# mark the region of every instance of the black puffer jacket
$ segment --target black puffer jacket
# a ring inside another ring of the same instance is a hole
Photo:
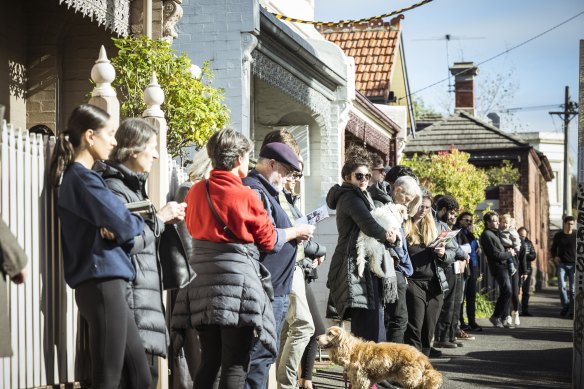
[[[145,228],[141,236],[134,239],[135,243],[131,253],[131,258],[136,270],[136,277],[134,281],[129,283],[127,294],[128,303],[133,313],[146,352],[159,356],[166,357],[169,338],[166,326],[164,308],[162,298],[162,286],[160,266],[156,245],[157,238],[164,228],[164,223],[153,214],[150,220],[145,220]],[[108,161],[104,163],[98,163],[95,168],[103,177],[109,189],[124,203],[146,200],[145,183],[148,175],[135,173],[123,165]]]
[[[346,182],[341,185],[336,185],[330,189],[326,199],[328,207],[336,210],[336,221],[338,233],[338,242],[332,258],[328,275],[327,286],[329,288],[333,304],[339,316],[344,320],[348,317],[350,308],[357,308],[374,309],[372,275],[367,265],[362,277],[358,276],[356,261],[356,242],[360,231],[382,242],[386,242],[386,230],[377,223],[371,214],[374,205],[368,195],[355,186]]]
[[[173,346],[175,350],[182,346],[184,341],[183,330],[187,328],[195,328],[201,325],[217,325],[223,327],[241,327],[250,326],[254,327],[262,344],[276,357],[276,327],[271,303],[263,289],[258,275],[259,263],[259,252],[254,244],[219,243],[194,239],[193,244],[194,253],[189,261],[197,275],[189,285],[179,291],[172,315]]]

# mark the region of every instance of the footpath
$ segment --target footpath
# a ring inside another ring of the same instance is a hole
[[[512,329],[494,328],[487,319],[477,319],[478,323],[483,327],[483,332],[473,332],[477,339],[472,341],[464,341],[464,346],[456,349],[442,349],[443,357],[431,359],[432,365],[444,375],[443,389],[492,388],[570,388],[572,369],[572,343],[573,319],[560,316],[560,306],[557,288],[548,288],[531,296],[530,300],[531,312],[535,317],[521,317],[521,325]],[[319,389],[345,388],[341,368],[324,360],[317,364],[317,372],[313,378],[315,387]]]

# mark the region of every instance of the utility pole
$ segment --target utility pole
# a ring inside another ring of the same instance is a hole
[[[558,115],[563,120],[564,138],[564,145],[563,192],[563,217],[571,214],[571,210],[569,206],[569,200],[571,193],[568,191],[570,176],[568,160],[568,145],[569,123],[574,116],[578,114],[578,104],[570,100],[569,86],[565,86],[565,94],[564,111],[558,112],[548,112],[552,115]]]

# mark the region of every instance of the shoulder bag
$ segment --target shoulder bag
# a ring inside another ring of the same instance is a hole
[[[149,199],[141,201],[127,203],[126,207],[129,211],[151,219],[154,226],[154,233],[157,238],[157,249],[159,257],[162,275],[162,285],[164,290],[177,289],[183,288],[189,284],[195,276],[195,272],[191,267],[185,250],[179,234],[174,225],[166,225],[164,231],[160,234],[159,220],[156,216],[154,207]]]
[[[259,266],[259,270],[257,274],[261,284],[264,290],[270,301],[274,301],[274,293],[273,286],[271,280],[271,275],[269,271],[262,263],[258,261]],[[237,237],[235,235],[227,226],[220,217],[217,212],[211,200],[209,190],[209,182],[207,179],[205,183],[206,189],[207,201],[212,212],[219,225],[226,234],[237,243],[245,243]],[[250,262],[253,260],[250,257],[246,255]],[[251,263],[254,269],[256,267]]]
[[[166,225],[164,230],[160,236],[159,245],[158,249],[162,271],[162,283],[165,290],[182,288],[186,286],[192,281],[195,276],[195,272],[191,267],[185,250],[179,234],[175,225]]]

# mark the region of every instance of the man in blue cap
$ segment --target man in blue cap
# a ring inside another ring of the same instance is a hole
[[[307,224],[293,225],[279,201],[279,194],[288,180],[293,179],[293,173],[302,171],[299,159],[295,152],[287,145],[275,142],[266,144],[262,147],[256,167],[243,179],[243,183],[256,191],[275,227],[277,232],[277,240],[276,245],[271,253],[262,253],[260,259],[270,272],[275,296],[272,305],[276,322],[276,332],[279,337],[288,309],[288,294],[290,293],[294,271],[298,241],[311,239],[315,227]],[[250,365],[246,382],[246,388],[255,389],[265,389],[267,381],[270,365],[275,362],[273,356],[263,347],[261,343],[257,342],[252,351]]]

